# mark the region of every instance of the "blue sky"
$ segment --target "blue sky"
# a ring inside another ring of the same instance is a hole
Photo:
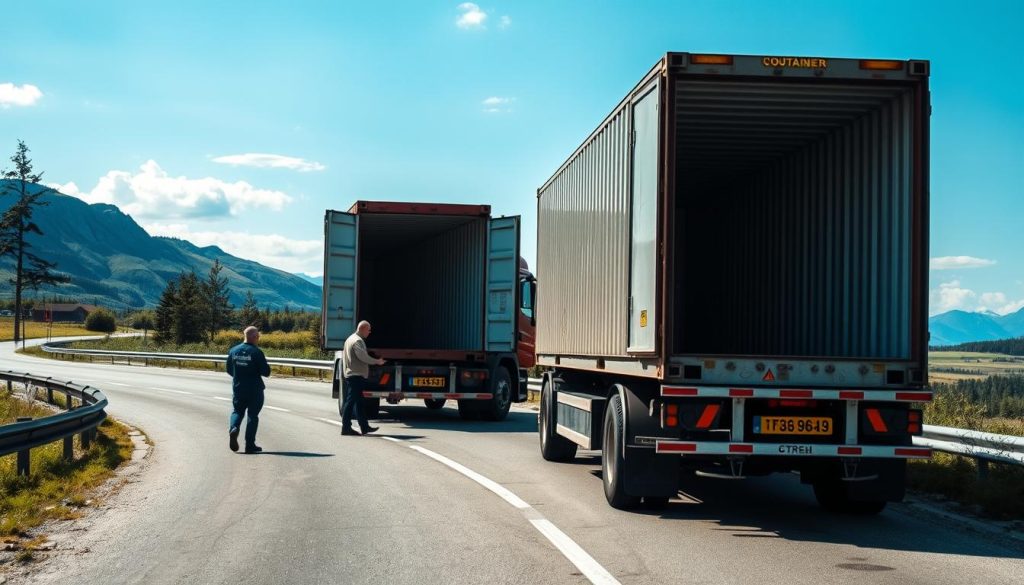
[[[1024,2],[477,2],[124,2],[76,3],[36,1],[5,7],[4,49],[0,54],[0,150],[13,152],[16,138],[26,139],[47,179],[90,201],[114,201],[154,233],[178,235],[291,271],[319,272],[323,209],[348,207],[356,198],[491,203],[497,213],[524,217],[524,256],[534,258],[535,191],[634,83],[666,51],[928,59],[932,60],[932,252],[937,270],[932,271],[932,313],[952,308],[1008,311],[1024,304],[1024,94],[1020,73],[1024,67]]]

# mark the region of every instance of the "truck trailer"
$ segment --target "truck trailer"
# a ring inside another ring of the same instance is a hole
[[[361,319],[372,322],[374,333],[367,343],[373,354],[388,361],[384,366],[372,366],[362,402],[370,417],[377,416],[382,399],[394,404],[406,399],[422,399],[428,408],[441,409],[449,399],[457,401],[460,416],[467,419],[504,420],[512,403],[527,400],[527,368],[534,366],[534,277],[519,255],[519,216],[492,218],[488,205],[435,204],[357,201],[347,212],[326,210],[321,345],[324,350],[340,350]],[[342,410],[340,351],[335,357],[333,396]]]
[[[903,497],[907,459],[930,457],[930,449],[913,446],[912,437],[922,432],[920,404],[932,399],[927,384],[927,338],[929,116],[929,61],[674,53],[665,54],[538,191],[537,361],[550,370],[543,376],[539,427],[541,454],[549,461],[571,461],[578,449],[601,450],[604,493],[611,506],[663,505],[678,492],[681,473],[730,478],[796,471],[826,509],[871,515]]]

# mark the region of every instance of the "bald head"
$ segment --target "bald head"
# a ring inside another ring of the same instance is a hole
[[[245,338],[245,342],[254,345],[259,341],[260,335],[258,328],[254,326],[250,326],[245,328],[243,332]]]
[[[363,320],[358,323],[357,328],[357,334],[364,339],[368,337],[371,331],[371,324],[367,321]]]

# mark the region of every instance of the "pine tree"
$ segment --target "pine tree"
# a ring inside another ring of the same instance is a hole
[[[230,291],[228,287],[228,278],[219,276],[224,266],[216,259],[202,287],[202,294],[204,303],[208,312],[208,320],[206,324],[207,339],[211,344],[217,332],[225,328],[229,323],[233,308],[229,301]]]
[[[168,283],[161,295],[156,311],[154,329],[155,329],[154,340],[161,344],[171,342],[174,338],[174,327],[175,311],[178,301],[178,288],[177,279],[172,279]]]
[[[26,240],[29,233],[41,237],[45,234],[32,219],[34,208],[49,204],[40,198],[45,194],[55,192],[52,188],[41,186],[42,173],[34,173],[32,161],[28,156],[29,150],[24,141],[19,140],[16,153],[10,159],[14,164],[14,169],[1,173],[4,180],[1,193],[5,196],[11,195],[17,197],[17,201],[0,217],[0,257],[9,256],[15,261],[15,276],[9,282],[15,287],[14,330],[13,340],[16,344],[20,338],[20,324],[23,317],[22,294],[25,289],[37,290],[43,285],[69,282],[69,277],[52,271],[57,265],[31,252],[32,245]]]
[[[240,319],[242,328],[250,326],[260,326],[262,320],[260,312],[257,305],[256,300],[251,290],[247,290],[246,297],[240,313]]]
[[[177,302],[174,309],[174,321],[173,334],[175,343],[179,345],[187,343],[201,342],[204,338],[206,312],[203,297],[202,283],[194,272],[182,273],[179,279]]]

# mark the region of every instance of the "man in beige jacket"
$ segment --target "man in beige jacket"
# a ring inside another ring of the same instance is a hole
[[[371,324],[365,320],[358,323],[356,332],[349,336],[345,342],[342,354],[343,366],[342,373],[345,380],[342,419],[342,435],[360,435],[351,426],[353,411],[364,436],[375,431],[379,428],[370,426],[361,406],[363,391],[367,384],[370,365],[383,365],[386,360],[375,358],[369,355],[365,341],[371,331]]]

